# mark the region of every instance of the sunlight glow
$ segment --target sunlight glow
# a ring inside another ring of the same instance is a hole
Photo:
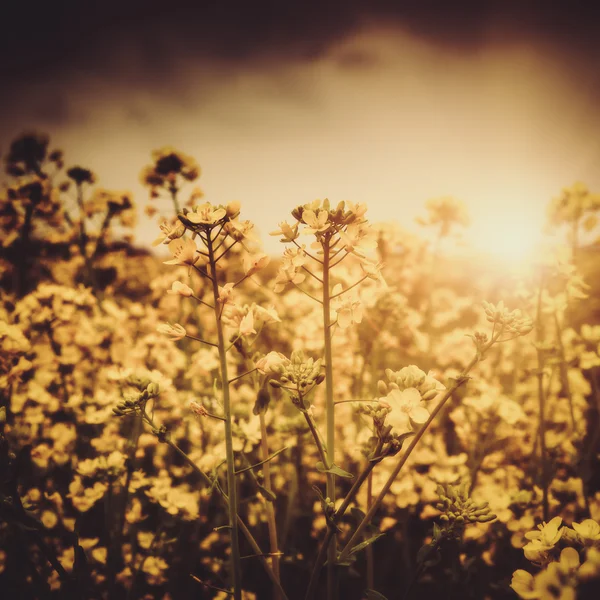
[[[475,223],[465,237],[476,252],[484,254],[488,254],[510,266],[515,266],[523,262],[529,262],[534,259],[536,249],[540,246],[543,240],[543,236],[538,222],[528,219],[516,218],[512,215],[498,215],[483,222]]]

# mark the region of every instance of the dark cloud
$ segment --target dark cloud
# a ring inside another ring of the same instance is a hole
[[[128,43],[136,49],[145,67],[140,77],[164,73],[183,52],[201,61],[248,61],[260,56],[276,61],[314,58],[322,55],[332,43],[372,21],[394,24],[415,35],[459,49],[471,50],[486,42],[491,28],[506,39],[541,40],[561,48],[564,52],[592,59],[600,56],[600,5],[590,0],[529,1],[517,0],[386,0],[375,2],[360,0],[309,0],[295,2],[291,0],[223,0],[210,2],[199,0],[106,0],[100,2],[83,2],[79,0],[31,1],[23,2],[14,0],[4,4],[1,21],[5,24],[0,40],[0,74],[15,80],[31,79],[53,70],[73,65],[102,73],[113,66],[106,58],[112,56],[112,49]]]

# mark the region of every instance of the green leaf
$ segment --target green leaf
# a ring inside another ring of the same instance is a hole
[[[378,539],[384,536],[384,533],[379,533],[356,545],[350,550],[349,555],[355,554],[372,544]]]
[[[336,475],[341,477],[348,478],[353,478],[354,475],[342,469],[333,463],[329,469],[325,468],[325,467],[322,461],[316,462],[316,468],[319,472],[324,473],[328,473]]]
[[[382,594],[372,589],[368,589],[364,591],[364,595],[365,593],[364,600],[387,600],[387,598]]]

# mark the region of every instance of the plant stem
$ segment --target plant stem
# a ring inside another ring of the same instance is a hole
[[[329,462],[328,469],[335,461],[335,410],[333,392],[333,373],[330,305],[330,236],[325,236],[323,240],[323,294],[322,298],[324,334],[324,355],[326,374],[325,378],[326,390],[326,417],[327,421],[326,438],[326,446]],[[330,524],[331,538],[328,544],[328,573],[327,596],[328,600],[335,599],[336,577],[335,565],[337,558],[337,536]],[[335,475],[327,472],[326,497],[334,504],[336,499]]]
[[[289,600],[282,587],[278,584],[270,565],[266,559],[256,540],[239,515],[237,515],[237,523],[239,528],[243,533],[255,554],[259,557],[267,574],[273,583],[278,585],[278,590],[281,596],[282,600]],[[171,440],[169,435],[165,435],[161,440],[174,450],[202,479],[209,488],[213,483],[209,477],[199,468],[181,448]],[[214,486],[225,506],[229,508],[229,497],[223,491],[220,486]],[[151,417],[144,412],[143,415],[145,420],[154,430],[158,429]]]
[[[447,401],[454,393],[457,389],[467,381],[467,376],[470,371],[480,360],[479,356],[475,355],[456,380],[446,391],[426,421],[417,432],[406,451],[404,452],[369,510],[342,551],[339,557],[339,562],[344,562],[348,557],[351,549],[359,540],[361,535],[374,516],[399,473],[423,435]],[[499,336],[499,334],[488,343],[485,349],[489,349]]]
[[[278,547],[277,530],[274,507],[272,501],[266,500],[266,510],[267,524],[269,533],[271,560],[271,565],[276,579],[280,583],[280,560]],[[263,466],[264,486],[268,493],[272,493],[268,443],[267,430],[265,418],[265,414],[262,410],[259,414],[261,434],[261,446],[264,462]],[[274,585],[273,596],[273,600],[282,600],[276,585]]]
[[[553,312],[556,336],[559,351],[560,361],[560,369],[561,381],[564,393],[568,401],[570,414],[572,433],[576,434],[576,427],[574,411],[573,401],[568,374],[568,369],[565,350],[562,338],[562,329],[556,309]]]
[[[368,589],[374,589],[374,563],[373,546],[371,544],[366,547],[367,577],[366,575]],[[367,485],[367,510],[369,510],[372,504],[373,496],[372,491],[373,475],[372,471],[368,474]],[[364,537],[367,539],[368,535]]]
[[[229,379],[227,371],[226,349],[222,324],[220,317],[216,262],[213,247],[213,241],[208,237],[207,244],[212,281],[215,319],[217,331],[223,399],[225,422],[226,459],[227,463],[227,478],[229,502],[229,523],[231,534],[231,563],[233,586],[233,600],[241,600],[242,587],[241,580],[241,564],[240,560],[237,503],[237,497],[233,443],[231,404],[229,390]]]
[[[339,522],[354,499],[360,488],[371,472],[379,460],[374,461],[370,460],[364,469],[355,481],[340,507],[334,514],[332,518],[333,522],[326,532],[325,537],[317,555],[305,597],[305,600],[312,600],[315,594],[320,572],[325,560],[331,540],[335,531],[335,527]]]
[[[549,513],[548,488],[547,467],[547,455],[545,433],[545,392],[543,383],[544,375],[544,359],[543,352],[539,345],[543,343],[544,333],[542,319],[542,298],[544,283],[544,278],[542,274],[539,288],[537,304],[537,321],[536,325],[537,337],[537,358],[538,362],[537,367],[538,389],[539,413],[539,431],[541,462],[541,485],[543,493],[543,521],[547,521]]]

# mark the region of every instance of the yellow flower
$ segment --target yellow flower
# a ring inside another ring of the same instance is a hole
[[[299,272],[297,268],[290,264],[286,265],[282,264],[275,278],[274,292],[279,293],[283,291],[288,283],[292,283],[297,285],[304,281],[306,274]]]
[[[533,541],[534,540],[538,541],[549,549],[554,547],[558,542],[562,535],[562,529],[559,529],[562,523],[562,518],[559,516],[552,518],[548,523],[544,523],[538,525],[538,529],[525,534],[526,538]]]
[[[275,236],[284,236],[280,241],[285,242],[283,243],[291,242],[298,238],[299,235],[298,230],[298,224],[290,225],[285,221],[278,223],[279,230],[273,231],[268,235]]]
[[[176,224],[171,224],[164,220],[159,226],[161,230],[161,235],[157,239],[153,241],[152,245],[157,246],[163,243],[166,244],[175,239],[181,238],[185,232],[185,228],[181,222],[177,222]]]
[[[377,249],[378,243],[374,236],[374,231],[363,223],[355,223],[348,226],[345,231],[340,231],[339,235],[346,251],[354,254],[362,261],[366,260],[367,255]]]
[[[279,373],[281,368],[291,363],[290,361],[286,356],[279,352],[271,351],[256,362],[255,365],[259,372],[264,375],[270,375]]]
[[[246,336],[257,333],[254,327],[254,318],[253,311],[249,310],[245,316],[241,319],[239,327],[239,336]]]
[[[219,292],[218,297],[218,302],[224,305],[232,302],[232,300],[234,285],[233,283],[227,283],[223,286],[218,287]]]
[[[424,405],[421,395],[417,389],[412,387],[404,390],[394,389],[385,397],[379,399],[382,404],[391,408],[391,412],[387,415],[386,420],[387,424],[391,425],[398,433],[406,431],[411,428],[411,424],[419,426],[426,422],[430,415]]]
[[[587,519],[579,523],[573,522],[572,526],[582,541],[586,545],[591,545],[600,540],[600,525],[592,519]]]
[[[322,233],[328,230],[332,225],[328,222],[329,214],[327,210],[319,210],[316,212],[306,208],[302,213],[302,219],[307,226],[302,233],[307,234],[316,233]]]
[[[190,238],[179,238],[172,241],[167,245],[173,256],[173,259],[164,262],[164,264],[175,265],[190,265],[190,267],[196,264],[200,258],[200,256],[197,252],[196,243]]]
[[[360,300],[355,290],[344,292],[341,284],[336,284],[331,292],[332,302],[331,306],[332,312],[332,318],[337,319],[337,324],[340,328],[345,329],[354,323],[358,324],[362,322],[363,312]]]
[[[243,260],[244,272],[245,276],[249,277],[264,268],[270,263],[270,258],[267,254],[262,253],[253,257],[248,255],[245,256]]]
[[[166,292],[171,295],[179,295],[185,297],[189,297],[193,295],[193,291],[192,288],[185,284],[178,281],[172,283],[171,289]]]
[[[526,600],[540,598],[539,592],[534,589],[534,579],[533,575],[526,571],[518,568],[513,574],[510,586],[520,598],[522,598]]]
[[[170,336],[173,341],[177,341],[185,338],[187,334],[185,329],[182,325],[178,324],[172,325],[169,323],[164,323],[157,326],[157,332],[165,334]]]
[[[548,558],[548,552],[553,549],[560,539],[564,529],[559,529],[562,522],[562,517],[555,517],[548,523],[543,522],[542,524],[538,525],[538,529],[525,534],[525,538],[531,541],[523,547],[524,553],[526,558],[534,563],[541,564],[546,562]]]
[[[185,218],[193,224],[203,224],[212,225],[222,220],[227,214],[226,210],[223,206],[215,207],[208,202],[192,208],[192,210],[185,215]]]

